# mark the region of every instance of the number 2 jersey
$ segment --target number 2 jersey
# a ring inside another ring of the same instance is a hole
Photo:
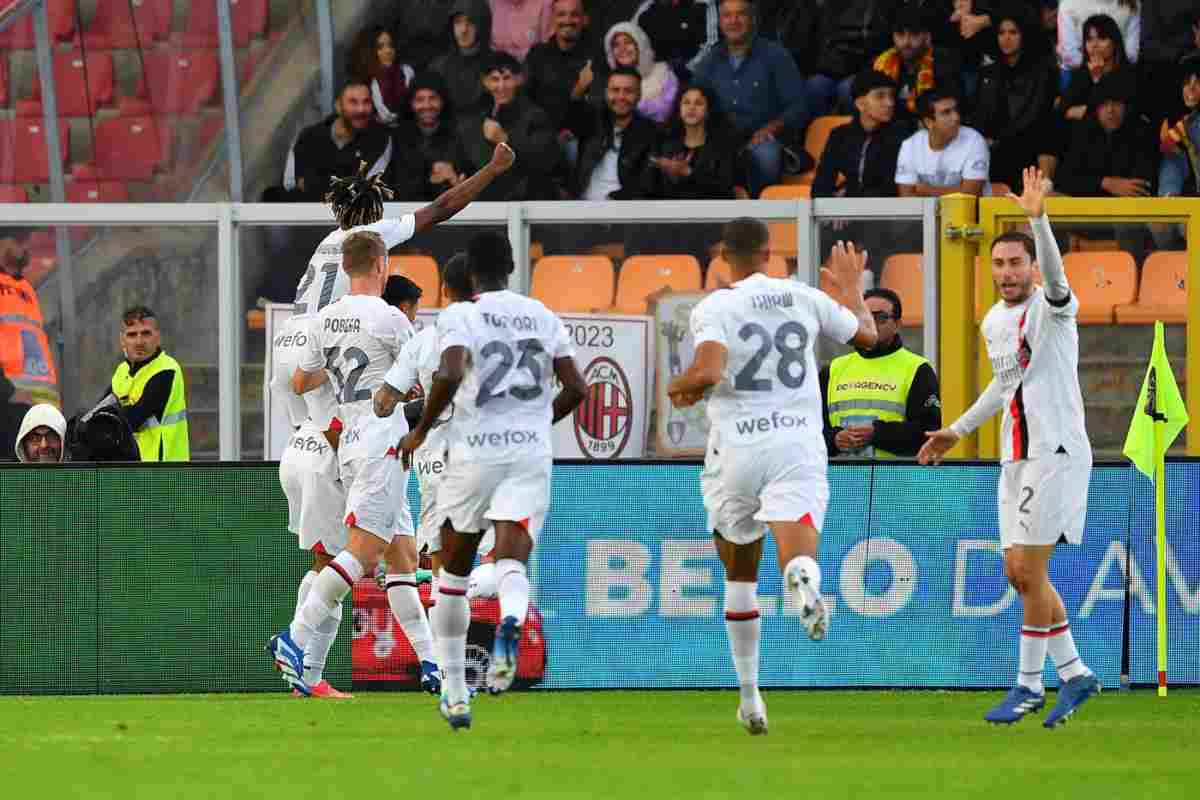
[[[298,286],[292,316],[273,337],[271,388],[282,400],[287,409],[291,425],[298,428],[308,416],[322,430],[327,429],[336,411],[336,402],[329,384],[299,396],[291,390],[291,379],[306,347],[312,321],[318,312],[347,294],[349,290],[349,279],[342,266],[342,244],[351,233],[369,231],[380,234],[389,249],[411,239],[415,229],[415,216],[409,214],[399,218],[384,219],[372,224],[345,230],[339,228],[330,232],[316,249]]]
[[[482,293],[474,302],[454,303],[440,312],[437,323],[440,353],[458,345],[467,349],[469,365],[455,397],[455,409],[448,431],[450,462],[506,462],[551,457],[552,404],[555,392],[553,360],[574,356],[574,350],[562,321],[539,301],[505,290]]]
[[[822,408],[814,346],[818,333],[845,344],[857,333],[859,323],[855,315],[818,290],[796,281],[771,278],[759,273],[714,292],[698,304],[691,313],[690,326],[696,348],[704,342],[717,342],[728,351],[724,374],[709,396],[707,410],[710,423],[710,447],[795,446],[799,458],[828,458],[823,436]]]

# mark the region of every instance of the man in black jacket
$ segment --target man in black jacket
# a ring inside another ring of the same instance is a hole
[[[550,176],[559,163],[560,153],[553,124],[547,114],[522,94],[524,72],[521,63],[507,53],[494,52],[491,61],[481,69],[481,79],[488,95],[482,103],[464,113],[456,124],[456,167],[461,174],[472,174],[489,162],[496,145],[503,142],[516,152],[516,165],[491,184],[478,199],[490,201],[511,201],[552,199]]]
[[[825,3],[820,29],[819,45],[814,74],[807,79],[805,89],[809,110],[815,116],[831,113],[837,106],[850,107],[849,91],[853,76],[871,65],[872,59],[889,46],[893,0],[844,0]]]
[[[644,198],[645,172],[657,145],[658,133],[653,122],[635,113],[641,94],[641,76],[634,68],[622,67],[611,72],[608,78],[606,93],[607,108],[602,112],[582,147],[574,184],[575,196],[582,200],[616,200],[639,199]]]
[[[578,156],[578,141],[587,128],[594,110],[587,100],[594,78],[591,51],[587,43],[587,21],[581,0],[556,0],[554,7],[554,36],[530,49],[525,61],[527,79],[525,90],[529,99],[545,111],[554,125],[566,159],[573,168]]]
[[[492,22],[491,12],[486,0],[457,0],[452,9],[448,27],[449,49],[431,63],[430,70],[440,75],[444,81],[446,89],[444,97],[455,109],[471,109],[482,100],[486,92],[480,80],[481,67],[490,61],[492,54],[490,45]]]
[[[455,167],[456,144],[454,140],[454,119],[441,76],[433,72],[424,72],[415,77],[410,88],[410,106],[413,117],[402,124],[394,133],[395,155],[384,181],[394,189],[396,201],[430,201],[446,190],[465,179]]]
[[[850,122],[833,130],[822,153],[812,188],[812,197],[897,197],[895,178],[896,164],[901,144],[911,132],[910,128],[894,121],[896,102],[896,84],[883,73],[868,69],[856,76],[852,84],[852,93],[857,113]]]
[[[876,345],[835,359],[819,373],[824,437],[830,457],[842,454],[860,457],[914,457],[926,440],[925,432],[939,429],[942,423],[938,379],[929,361],[905,349],[899,333],[902,317],[902,305],[899,296],[889,289],[873,288],[863,294],[879,333]],[[899,405],[904,407],[902,419],[886,419],[882,417],[899,417]],[[835,376],[838,385],[831,387],[831,374]]]

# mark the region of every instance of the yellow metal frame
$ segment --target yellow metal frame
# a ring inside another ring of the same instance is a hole
[[[960,196],[950,196],[942,200],[942,341],[943,403],[946,422],[952,421],[965,410],[991,378],[991,370],[974,317],[975,253],[987,253],[992,240],[1009,224],[1023,222],[1024,215],[1016,204],[1004,198],[981,198],[978,202],[978,227],[982,229],[981,238],[949,240],[945,237],[945,225],[963,225],[964,207],[958,206]],[[1053,197],[1046,199],[1047,211],[1053,223],[1128,223],[1186,223],[1188,262],[1187,282],[1189,293],[1186,341],[1186,402],[1190,419],[1200,421],[1200,302],[1192,298],[1200,284],[1200,199],[1180,198],[1149,198],[1127,199]],[[964,442],[955,454],[962,457],[999,458],[999,424],[995,418],[977,432],[977,440]],[[950,383],[961,383],[969,397],[967,406],[957,407],[962,391],[955,390],[953,409],[945,398]],[[1188,456],[1200,456],[1200,435],[1194,434],[1189,424],[1186,434]],[[995,287],[989,280],[982,289],[987,308],[995,301]],[[970,339],[962,343],[962,312],[970,321]]]

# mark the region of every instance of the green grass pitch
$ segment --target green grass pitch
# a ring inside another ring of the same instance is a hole
[[[527,692],[475,699],[475,728],[453,734],[438,715],[433,698],[413,693],[361,693],[353,701],[300,700],[284,695],[232,695],[0,698],[0,775],[9,798],[272,798],[279,800],[363,798],[587,798],[657,800],[708,798],[1006,798],[1079,798],[1088,800],[1200,797],[1200,773],[1195,750],[1200,728],[1200,691],[1174,691],[1164,700],[1151,691],[1109,692],[1089,702],[1063,729],[1043,730],[1039,714],[1011,727],[991,727],[980,716],[1000,693],[765,691],[771,727],[767,737],[750,737],[735,723],[735,692]]]

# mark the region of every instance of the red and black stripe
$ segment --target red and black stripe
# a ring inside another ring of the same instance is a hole
[[[454,588],[443,585],[439,587],[439,593],[451,596],[465,596],[467,592],[463,589]]]
[[[1023,460],[1028,458],[1028,447],[1029,437],[1028,426],[1023,395],[1023,383],[1017,388],[1010,405],[1010,412],[1013,420],[1012,435],[1013,460]]]
[[[1033,638],[1048,638],[1053,635],[1052,631],[1048,629],[1041,629],[1030,627],[1023,627],[1021,631],[1021,635]]]
[[[408,587],[417,588],[418,584],[414,581],[390,581],[385,583],[385,591],[390,590],[393,588]]]
[[[725,612],[725,619],[728,621],[747,621],[759,618],[761,613],[756,609],[751,611],[737,612],[729,611]]]

